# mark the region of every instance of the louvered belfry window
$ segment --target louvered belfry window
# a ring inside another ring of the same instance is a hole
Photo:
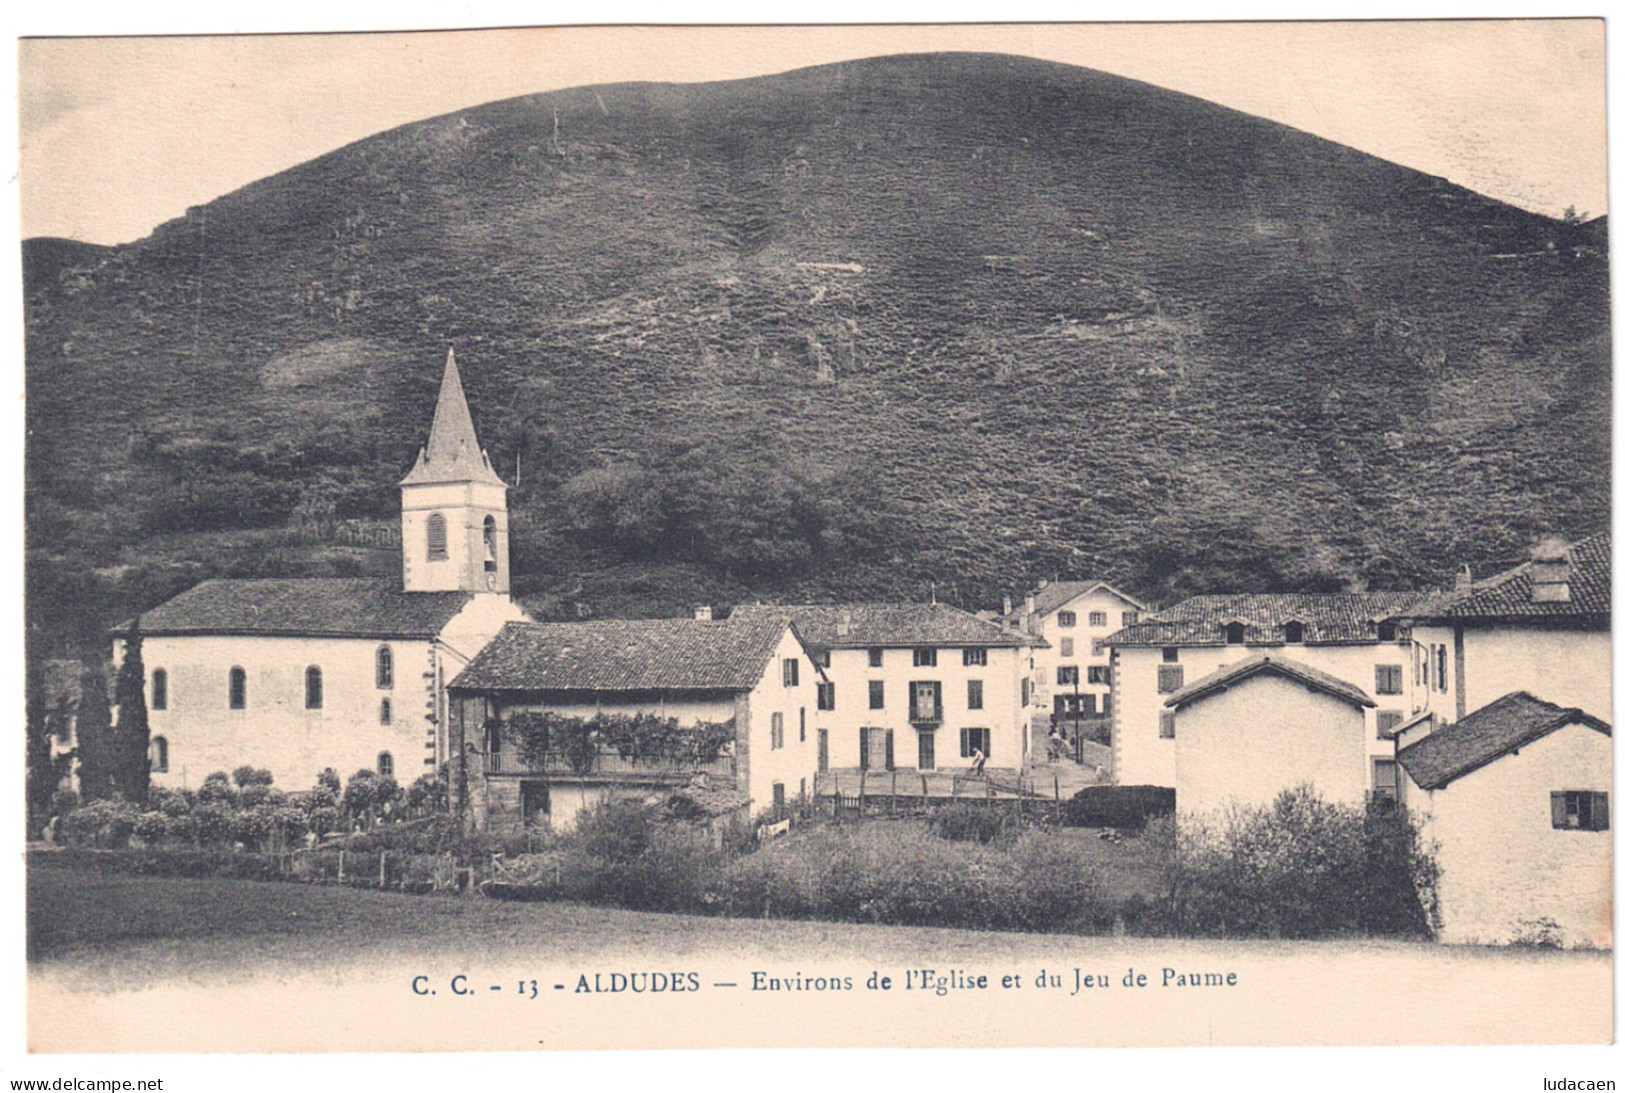
[[[448,558],[446,520],[442,513],[432,513],[427,522],[427,557],[429,561],[438,561]]]

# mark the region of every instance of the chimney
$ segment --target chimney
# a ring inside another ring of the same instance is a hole
[[[1025,614],[1029,619],[1036,614],[1036,594],[1031,592],[1026,595],[1025,602]]]
[[[1471,570],[1469,565],[1464,564],[1459,572],[1455,575],[1454,590],[1458,593],[1467,593],[1471,591],[1473,579]]]
[[[1008,617],[1013,613],[1013,606],[1011,596],[1005,595],[1002,602],[1003,608],[1003,616]]]
[[[842,610],[837,621],[836,632],[838,637],[846,637],[851,634],[852,618],[850,610]]]
[[[708,605],[703,605],[695,608],[694,615],[695,619],[701,621],[713,621],[713,609]]]
[[[1543,540],[1533,551],[1530,573],[1532,603],[1569,603],[1571,598],[1569,581],[1572,569],[1569,552],[1569,544],[1561,538],[1553,537]]]

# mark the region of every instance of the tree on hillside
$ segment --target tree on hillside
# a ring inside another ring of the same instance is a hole
[[[125,647],[125,654],[115,683],[115,699],[118,709],[117,725],[113,733],[116,754],[113,769],[114,787],[122,792],[128,801],[140,803],[146,800],[150,779],[149,745],[150,735],[145,694],[145,670],[142,655],[142,640],[139,617],[132,623]]]
[[[29,656],[27,660],[25,686],[27,801],[30,837],[37,835],[46,820],[52,796],[57,787],[56,767],[51,754],[51,726],[49,721],[43,664],[37,657]]]
[[[80,766],[80,789],[82,798],[87,801],[109,798],[113,790],[114,742],[105,674],[99,661],[87,658],[81,679],[81,695],[78,712],[77,729]]]

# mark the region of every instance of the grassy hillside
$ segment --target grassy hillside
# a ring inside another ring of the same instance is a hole
[[[455,345],[481,437],[513,491],[515,564],[522,588],[563,609],[580,600],[597,612],[665,609],[748,594],[922,596],[930,586],[973,607],[1040,575],[1104,573],[1160,599],[1205,588],[1335,588],[1439,580],[1457,560],[1516,557],[1538,531],[1590,532],[1607,520],[1610,369],[1605,239],[1297,131],[1129,80],[1045,62],[980,54],[871,59],[729,84],[590,87],[501,102],[386,132],[230,194],[76,269],[29,281],[28,346],[31,612],[48,631],[153,603],[207,573],[389,570],[386,553],[314,546],[285,528],[393,519],[397,483],[425,434],[445,345]]]

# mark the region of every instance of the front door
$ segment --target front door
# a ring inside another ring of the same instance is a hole
[[[881,728],[860,729],[862,750],[862,768],[870,770],[888,770],[891,765],[891,731]]]
[[[540,823],[545,824],[549,822],[550,798],[546,782],[524,781],[521,785],[521,803],[523,820],[526,825]]]
[[[817,734],[817,757],[818,765],[817,769],[821,772],[826,772],[829,768],[829,733],[827,729],[818,729]]]
[[[935,770],[934,745],[934,732],[919,732],[918,737],[919,750],[918,757],[918,765],[920,770]]]

